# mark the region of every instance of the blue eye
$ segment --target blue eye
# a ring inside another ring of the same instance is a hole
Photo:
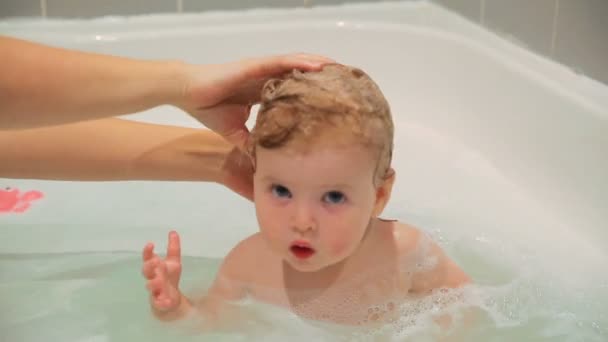
[[[291,198],[291,192],[285,187],[281,185],[272,185],[271,189],[272,193],[275,197],[282,198]]]
[[[346,199],[345,195],[342,193],[338,191],[331,191],[326,193],[323,197],[323,201],[332,204],[339,204],[343,203]]]

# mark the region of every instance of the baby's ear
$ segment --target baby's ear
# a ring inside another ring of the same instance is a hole
[[[394,169],[390,168],[387,172],[384,178],[381,182],[376,188],[376,199],[374,207],[373,216],[376,217],[380,215],[384,209],[390,199],[393,186],[395,179],[395,173]]]

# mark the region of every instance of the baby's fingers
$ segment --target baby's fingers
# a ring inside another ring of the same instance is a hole
[[[167,284],[168,286],[168,281],[166,276],[160,270],[161,267],[157,267],[153,270],[154,274],[153,278],[148,281],[146,286],[152,296],[156,298],[160,296],[168,291]]]
[[[170,259],[175,261],[177,262],[181,262],[181,245],[179,236],[177,232],[173,231],[172,230],[169,234],[168,238],[169,242],[168,243],[166,259]]]
[[[154,257],[154,244],[149,242],[149,243],[146,244],[143,250],[142,255],[143,261],[145,262],[149,260]]]
[[[152,301],[156,308],[160,310],[165,310],[170,309],[176,304],[176,300],[172,299],[169,291],[164,291],[166,292],[162,292],[157,296],[152,299]]]
[[[152,297],[155,299],[159,297],[162,294],[164,287],[163,281],[157,278],[155,278],[150,280],[146,283],[146,287]]]
[[[160,296],[153,299],[153,303],[154,307],[161,311],[165,310],[169,310],[172,306],[172,302],[168,297],[164,296]]]
[[[155,277],[155,270],[158,266],[160,262],[159,258],[155,258],[145,262],[142,268],[142,272],[143,276],[147,279],[151,279]]]
[[[165,262],[159,262],[158,265],[159,266],[155,268],[156,276],[166,282],[168,282],[169,281],[168,274],[167,266]]]

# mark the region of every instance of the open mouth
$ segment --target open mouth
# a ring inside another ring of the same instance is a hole
[[[312,256],[315,252],[315,250],[305,243],[295,243],[291,245],[290,250],[294,255],[295,256],[300,259],[306,259]]]

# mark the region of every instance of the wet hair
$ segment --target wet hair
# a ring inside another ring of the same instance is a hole
[[[341,137],[348,137],[350,142],[359,143],[371,149],[378,158],[373,180],[375,184],[387,177],[390,166],[392,154],[394,129],[389,105],[376,83],[363,71],[354,67],[336,64],[325,65],[321,71],[309,72],[302,72],[295,70],[281,78],[269,80],[263,87],[261,103],[250,143],[250,152],[254,157],[256,145],[269,149],[282,147],[292,142],[305,143],[300,146],[309,146],[324,133],[339,133]]]

